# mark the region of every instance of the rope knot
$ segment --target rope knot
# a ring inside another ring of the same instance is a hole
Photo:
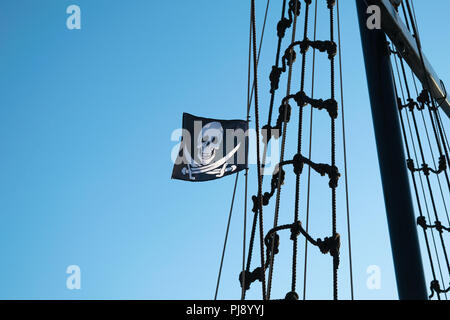
[[[407,159],[407,168],[412,172],[416,171],[415,170],[414,161],[411,159]]]
[[[266,192],[265,194],[264,192],[263,199],[263,205],[266,206],[268,205],[272,195],[268,192]]]
[[[429,103],[430,102],[429,97],[428,91],[425,89],[424,89],[417,98],[417,100],[421,105],[421,109],[424,109],[424,105]]]
[[[292,66],[293,64],[296,60],[296,51],[291,48],[290,48],[286,50],[284,56],[282,57],[283,65],[285,65]]]
[[[277,123],[276,126],[273,127],[268,124],[262,127],[262,131],[261,132],[264,145],[265,144],[267,144],[272,138],[273,137],[276,139],[278,139],[280,135],[281,129],[281,120],[277,119]]]
[[[341,175],[339,172],[338,168],[335,166],[331,166],[330,175],[329,174],[330,179],[329,183],[329,187],[333,189],[333,188],[337,188],[339,179]]]
[[[427,225],[426,218],[423,216],[421,216],[417,218],[417,225],[418,225],[424,229],[425,231],[428,227]]]
[[[293,98],[299,107],[304,107],[309,104],[314,108],[316,108],[320,110],[325,109],[328,113],[332,119],[336,119],[338,116],[338,102],[334,99],[329,99],[325,100],[319,99],[315,99],[308,97],[304,91],[300,91],[295,94],[286,97],[282,100],[286,101]]]
[[[274,190],[278,187],[278,184],[280,184],[280,186],[284,184],[285,176],[285,172],[282,168],[280,169],[277,167],[272,177],[271,184],[271,189]],[[278,170],[280,170],[282,171],[278,172]],[[279,177],[280,175],[280,179],[279,181]]]
[[[290,120],[291,116],[291,106],[287,103],[283,103],[279,108],[279,112],[280,116],[283,116],[283,121],[284,119],[284,115],[286,115],[285,119],[287,124]]]
[[[433,280],[432,282],[431,280],[430,288],[432,293],[430,297],[431,299],[436,291],[437,294],[438,292],[439,294],[441,290],[440,285],[438,280]]]
[[[436,221],[435,223],[435,227],[437,231],[438,229],[438,232],[442,234],[444,229],[444,228],[441,222],[440,221]]]
[[[410,112],[413,112],[415,107],[417,107],[418,110],[422,110],[422,109],[417,102],[416,102],[412,99],[408,99],[406,104],[402,104],[402,102],[400,98],[397,98],[397,100],[398,106],[400,111],[404,109],[404,108],[408,108]]]
[[[293,164],[294,172],[296,175],[300,175],[302,173],[304,165],[304,161],[303,157],[299,154],[296,154],[293,159]]]
[[[269,76],[270,81],[271,85],[270,93],[273,94],[279,87],[279,85],[280,77],[283,71],[283,69],[276,66],[272,66],[272,70]]]
[[[339,172],[338,168],[335,166],[331,166],[327,164],[317,164],[316,167],[318,173],[322,176],[326,174],[328,174],[330,180],[329,181],[329,187],[332,188],[337,188],[339,179],[341,175]]]
[[[253,205],[252,212],[256,213],[254,214],[258,213],[258,212],[260,205],[258,196],[254,196],[256,195],[252,196]]]
[[[304,91],[300,91],[294,95],[294,99],[296,102],[298,106],[303,107],[307,105],[307,98],[308,98],[305,92]]]
[[[330,116],[332,119],[336,119],[338,116],[338,105],[336,100],[332,99],[329,99],[324,101],[324,107],[328,112]]]
[[[400,97],[397,97],[397,102],[398,108],[400,111],[404,108],[403,107],[402,101]]]
[[[310,41],[306,36],[303,42],[302,40],[299,45],[300,47],[300,51],[303,55],[304,54],[309,50],[310,45]]]
[[[294,291],[290,291],[292,292],[287,293],[285,297],[285,300],[299,300],[299,295]]]
[[[438,295],[442,293],[447,293],[450,291],[450,287],[444,290],[441,289],[440,285],[438,280],[432,280],[430,286],[431,291],[431,295],[429,296],[430,300],[434,295],[436,292]]]
[[[278,22],[277,27],[277,34],[280,39],[284,38],[285,34],[287,29],[291,27],[293,21],[288,19],[284,17]]]
[[[337,44],[334,42],[329,40],[323,41],[318,40],[310,44],[312,45],[321,52],[327,52],[328,56],[328,57],[330,60],[334,58],[337,54]]]
[[[294,241],[301,233],[302,226],[300,221],[297,221],[293,223],[291,227],[291,235],[290,239]]]
[[[267,256],[269,257],[272,250],[272,245],[273,247],[273,254],[275,255],[279,253],[279,247],[280,239],[279,235],[275,232],[270,236],[265,239],[265,243],[267,247]],[[268,261],[270,260],[268,259],[267,259]]]
[[[428,165],[424,163],[423,165],[422,163],[422,170],[425,176],[429,176],[430,175],[430,171],[431,171]]]
[[[340,239],[340,236],[337,232],[336,235],[332,237],[327,237],[323,240],[319,239],[317,240],[317,244],[321,252],[324,254],[330,253],[330,254],[333,258],[335,263],[339,264]]]
[[[239,279],[241,286],[242,287],[240,288],[245,287],[245,291],[250,289],[250,285],[257,280],[262,281],[263,275],[262,269],[263,268],[259,267],[252,272],[246,271],[241,271],[240,276],[239,274]],[[244,279],[244,274],[245,276],[245,280]],[[245,284],[244,285],[244,280],[245,282]]]
[[[297,16],[301,15],[300,14],[301,6],[301,2],[298,0],[290,0],[289,3],[289,10]]]
[[[327,0],[327,5],[328,9],[332,9],[334,6],[336,2],[336,0]]]
[[[412,112],[413,112],[415,107],[420,110],[419,105],[412,99],[408,99],[408,103],[404,106],[407,107],[408,107],[408,109]]]
[[[440,172],[444,172],[447,168],[447,163],[446,159],[447,160],[445,155],[442,155],[439,159],[439,167],[438,171]]]

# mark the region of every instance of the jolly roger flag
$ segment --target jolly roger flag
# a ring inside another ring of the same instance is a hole
[[[216,179],[239,172],[247,167],[248,149],[247,123],[243,120],[221,120],[198,117],[187,113],[183,113],[183,132],[178,155],[172,173],[172,179],[176,179],[195,182],[207,181]]]

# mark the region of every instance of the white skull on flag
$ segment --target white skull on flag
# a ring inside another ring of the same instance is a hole
[[[197,139],[197,155],[199,160],[203,165],[207,165],[211,163],[215,157],[216,153],[220,146],[223,139],[223,130],[222,125],[218,122],[210,122],[203,127]]]

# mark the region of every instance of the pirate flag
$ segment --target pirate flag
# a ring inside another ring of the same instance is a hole
[[[232,174],[247,168],[248,147],[247,124],[245,120],[221,120],[198,117],[183,112],[183,132],[178,155],[173,168],[172,179],[176,179],[197,182],[213,180]]]

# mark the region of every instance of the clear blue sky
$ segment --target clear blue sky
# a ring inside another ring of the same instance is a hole
[[[170,180],[172,167],[170,153],[176,142],[170,140],[172,131],[181,127],[182,111],[213,118],[245,118],[249,1],[237,0],[228,1],[66,0],[9,0],[0,2],[0,280],[0,298],[65,299],[213,299],[234,176],[200,185]],[[344,0],[341,5],[346,114],[348,142],[355,294],[358,299],[391,299],[397,296],[374,139],[354,1]],[[426,54],[443,81],[450,81],[448,58],[448,1],[439,0],[431,7],[427,1],[415,0]],[[237,299],[241,296],[238,280],[242,258],[243,178],[241,174],[222,278],[219,298]],[[275,26],[280,17],[280,0],[271,3],[260,65],[260,93],[263,119],[267,119],[269,73],[274,60],[276,39]],[[310,232],[317,238],[330,234],[329,191],[325,178],[313,176]],[[331,259],[309,248],[308,299],[331,299]],[[291,241],[288,234],[281,233],[281,251],[276,263],[273,298],[283,298],[290,288]],[[338,230],[343,237],[340,277],[340,296],[349,299],[347,238],[343,187],[342,183],[339,192]],[[317,162],[328,162],[328,119],[316,112],[313,154]],[[288,177],[282,193],[280,223],[289,223],[293,219],[294,179],[289,169]],[[317,96],[328,97],[328,65],[325,58],[318,56]],[[66,29],[66,8],[72,4],[80,5],[82,14],[82,30]],[[81,290],[66,290],[66,267],[75,264],[81,267]],[[382,272],[382,290],[368,290],[366,268],[378,264]],[[328,22],[325,1],[320,1],[318,39],[328,39]],[[297,121],[295,111],[289,126],[289,157],[294,153]],[[303,281],[303,238],[299,247],[299,292]],[[256,192],[255,166],[251,166],[249,196]],[[299,89],[299,66],[298,62],[294,68],[293,90]],[[254,285],[247,297],[261,298],[260,285]],[[265,1],[259,0],[257,22],[261,26]],[[273,209],[266,209],[265,231],[272,222]],[[305,190],[303,186],[301,220],[305,217]],[[342,168],[342,148],[339,142],[339,163]]]

